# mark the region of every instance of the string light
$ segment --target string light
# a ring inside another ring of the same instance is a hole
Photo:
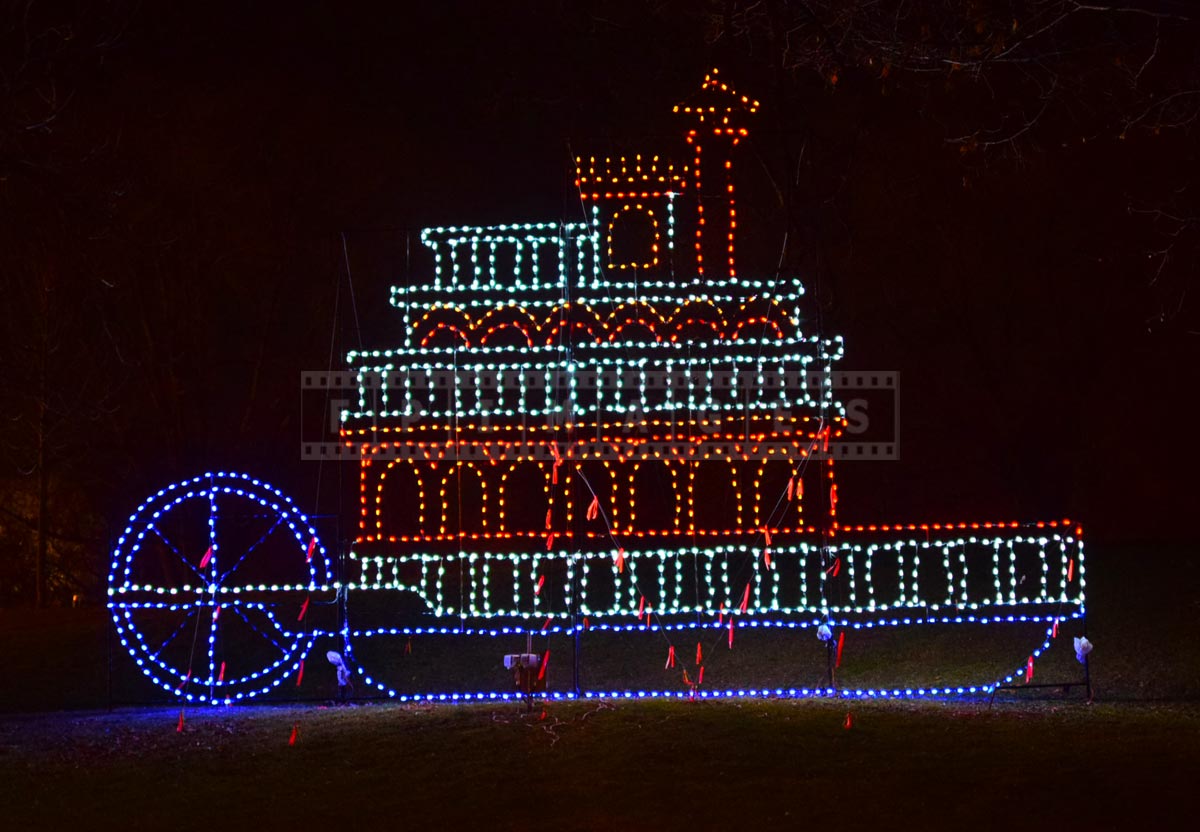
[[[355,641],[384,637],[653,632],[668,636],[670,660],[683,662],[669,634],[693,630],[732,640],[735,629],[813,630],[823,641],[847,630],[933,625],[1048,624],[1047,638],[1031,658],[1048,650],[1061,623],[1084,615],[1085,575],[1082,530],[1067,520],[1040,523],[844,524],[831,445],[846,432],[846,409],[833,393],[833,366],[844,354],[843,340],[804,334],[803,287],[738,274],[733,160],[759,103],[734,91],[712,70],[697,95],[674,110],[688,119],[685,163],[654,155],[576,158],[576,179],[587,222],[430,227],[419,236],[434,261],[429,279],[391,288],[390,301],[402,315],[402,339],[393,349],[353,350],[346,358],[357,379],[357,400],[340,414],[342,442],[360,461],[358,524],[347,580],[339,583],[309,521],[276,489],[243,474],[211,473],[163,489],[138,508],[116,547],[109,579],[109,605],[122,643],[148,678],[188,701],[234,701],[266,693],[297,672],[317,638],[340,638],[348,661]],[[237,565],[255,550],[232,551],[222,536],[221,504],[235,498],[276,519],[299,571],[272,583],[237,581]],[[1025,674],[1025,664],[1004,678],[954,687],[707,689],[549,693],[551,699],[766,696],[918,697],[986,693]],[[436,625],[322,630],[304,622],[309,597],[336,592],[350,615],[350,597],[367,592],[420,601]],[[147,613],[206,623],[206,670],[174,666],[139,625]],[[222,623],[232,618],[253,627],[275,652],[261,669],[216,673]],[[164,518],[192,503],[207,504],[208,562],[197,568],[162,532]],[[392,688],[358,664],[365,685],[401,701],[475,701],[520,698],[511,692],[412,694]],[[170,584],[141,576],[146,540],[180,557],[184,579]],[[676,247],[677,232],[695,240]]]

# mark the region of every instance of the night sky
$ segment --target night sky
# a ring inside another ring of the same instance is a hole
[[[429,271],[415,236],[426,225],[579,220],[572,154],[675,146],[682,129],[669,112],[716,65],[737,89],[763,102],[738,167],[743,227],[742,271],[803,281],[811,296],[809,329],[846,337],[844,368],[900,372],[900,462],[842,465],[839,512],[846,521],[903,521],[1079,519],[1097,543],[1190,541],[1197,455],[1192,402],[1200,350],[1197,275],[1196,111],[1200,104],[1200,28],[1171,3],[1140,4],[1156,13],[1075,13],[1033,36],[1070,3],[928,4],[928,18],[896,17],[897,4],[761,3],[435,3],[348,9],[336,3],[77,4],[79,8],[5,3],[0,159],[0,271],[4,287],[4,493],[28,518],[39,399],[50,402],[49,465],[57,508],[82,535],[105,536],[153,487],[215,467],[251,471],[283,487],[307,510],[352,518],[354,463],[318,469],[300,458],[301,439],[313,439],[323,402],[300,396],[301,371],[340,367],[348,349],[398,344],[398,314],[387,305],[387,287]],[[827,9],[862,6],[850,22]],[[890,46],[872,27],[889,20]]]

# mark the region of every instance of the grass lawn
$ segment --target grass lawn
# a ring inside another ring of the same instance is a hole
[[[184,732],[177,733],[178,711],[159,708],[96,714],[26,715],[0,720],[0,794],[7,828],[153,829],[336,828],[661,829],[872,827],[939,829],[1122,829],[1186,818],[1200,765],[1200,707],[1193,704],[1096,704],[1040,702],[865,703],[747,700],[727,703],[645,702],[551,704],[543,715],[511,705],[307,707],[283,706],[188,711]]]
[[[513,704],[415,706],[380,702],[333,708],[322,703],[333,691],[332,670],[319,654],[298,692],[310,702],[188,710],[183,733],[176,732],[180,710],[138,674],[119,647],[113,652],[112,700],[152,706],[101,710],[110,699],[104,610],[0,611],[0,802],[4,828],[163,829],[461,828],[556,829],[908,828],[931,829],[1127,829],[1166,822],[1184,826],[1200,768],[1200,641],[1194,637],[1200,562],[1190,551],[1095,552],[1089,562],[1089,629],[1097,704],[1050,690],[1003,693],[991,709],[985,699],[942,702],[736,700],[717,702],[594,701],[555,703],[529,714]],[[850,686],[988,678],[998,664],[1011,672],[1028,637],[1017,629],[914,630],[850,634],[840,681]],[[716,646],[706,663],[712,687],[821,683],[824,655],[811,634],[739,632],[734,650]],[[501,689],[510,683],[498,663],[503,646],[414,640],[413,653],[386,666],[402,682],[445,690]],[[598,635],[585,646],[585,684],[606,689],[679,688],[677,671],[664,671],[662,637],[612,641]],[[1038,681],[1078,678],[1069,644],[1057,646],[1038,666]],[[569,683],[566,645],[553,645],[554,690]]]

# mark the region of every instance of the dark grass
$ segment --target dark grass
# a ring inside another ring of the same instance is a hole
[[[1200,642],[1192,633],[1200,602],[1194,591],[1198,569],[1187,551],[1093,552],[1088,573],[1096,705],[1054,689],[1002,693],[993,709],[984,698],[943,702],[778,701],[562,703],[526,714],[519,705],[323,707],[334,691],[331,672],[319,657],[306,675],[303,704],[188,710],[184,733],[176,733],[179,710],[168,706],[101,711],[109,700],[105,614],[102,610],[0,611],[0,713],[0,796],[4,828],[306,828],[328,823],[342,828],[675,829],[838,827],[1122,829],[1184,819],[1200,766]],[[1011,670],[1039,628],[920,628],[849,635],[842,684],[948,683]],[[810,631],[780,634],[738,630],[733,651],[711,636],[704,641],[712,687],[820,683],[825,657]],[[417,638],[408,657],[399,649],[377,658],[394,682],[415,686],[504,689],[511,681],[498,666],[499,652],[523,646]],[[659,635],[617,639],[597,634],[584,644],[583,682],[596,687],[680,687],[678,672],[662,669],[666,644]],[[112,697],[116,703],[162,703],[166,697],[141,678],[114,643]],[[1068,644],[1059,644],[1038,666],[1038,681],[1079,678]],[[552,688],[570,686],[569,645],[552,641]],[[694,651],[695,634],[679,638],[681,658]],[[299,742],[287,745],[296,724]]]
[[[1190,704],[1124,704],[1002,703],[868,703],[746,700],[726,703],[640,702],[560,704],[527,715],[520,707],[375,705],[342,708],[266,707],[189,711],[184,734],[176,733],[177,712],[159,708],[107,714],[15,717],[0,724],[0,791],[7,828],[235,829],[244,828],[395,828],[600,829],[843,828],[1125,829],[1186,818],[1200,758],[1200,707]],[[300,725],[297,743],[287,744],[294,725]],[[853,712],[853,728],[843,728],[846,712]]]

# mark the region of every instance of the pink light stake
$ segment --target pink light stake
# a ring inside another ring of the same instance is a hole
[[[1025,680],[1027,684],[1032,681],[1034,673],[1034,660],[1033,656],[1030,656],[1027,661],[1025,677]]]
[[[199,566],[200,569],[203,569],[207,567],[211,560],[213,552],[212,546],[210,546],[206,551],[201,560]]]
[[[220,666],[218,678],[218,682],[223,682],[225,674],[226,667],[226,663],[222,662]]]

